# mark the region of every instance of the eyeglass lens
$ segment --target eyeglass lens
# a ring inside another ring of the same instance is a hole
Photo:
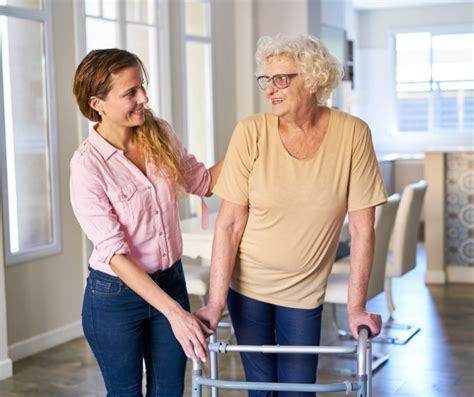
[[[297,74],[278,74],[269,77],[265,76],[260,76],[256,79],[261,89],[264,90],[268,87],[268,85],[271,81],[276,88],[283,89],[288,87],[289,83],[289,77]]]

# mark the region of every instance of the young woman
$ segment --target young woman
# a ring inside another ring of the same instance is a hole
[[[95,123],[88,137],[75,152],[71,162],[71,203],[80,225],[93,244],[93,251],[89,261],[90,271],[85,292],[82,315],[84,332],[99,364],[109,397],[142,395],[142,363],[145,359],[147,379],[147,396],[179,397],[183,394],[186,357],[205,359],[207,352],[206,335],[213,332],[189,312],[189,303],[181,261],[182,247],[177,204],[179,192],[184,191],[201,196],[209,195],[219,172],[219,163],[209,170],[186,152],[167,122],[154,116],[146,106],[148,101],[145,86],[147,76],[142,63],[136,55],[120,49],[92,50],[77,67],[74,82],[73,91],[82,114]]]

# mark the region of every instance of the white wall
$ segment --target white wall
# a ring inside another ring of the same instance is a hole
[[[430,147],[457,146],[473,145],[472,136],[466,136],[423,134],[414,135],[408,134],[399,134],[395,131],[396,117],[394,82],[394,62],[391,33],[397,30],[442,27],[472,26],[474,11],[474,4],[452,4],[444,6],[431,6],[365,11],[358,12],[358,33],[357,50],[355,54],[355,89],[351,111],[368,122],[371,127],[377,151],[382,153],[395,152],[405,153],[416,152],[423,152]]]

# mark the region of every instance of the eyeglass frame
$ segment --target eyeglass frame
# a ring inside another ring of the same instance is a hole
[[[256,77],[257,83],[260,89],[262,90],[266,90],[270,82],[278,89],[284,89],[288,87],[290,83],[291,78],[295,77],[299,75],[299,73],[279,73],[272,76],[261,75]],[[275,78],[280,77],[285,75],[286,81],[286,85],[282,86],[277,85],[275,82]],[[260,80],[263,80],[265,83],[265,87],[264,87],[260,84]]]

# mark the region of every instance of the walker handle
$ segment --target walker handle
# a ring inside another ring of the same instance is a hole
[[[372,337],[371,336],[371,331],[369,326],[365,325],[360,325],[357,330],[358,332],[358,334],[360,334],[362,330],[366,330],[368,334],[368,338]]]

